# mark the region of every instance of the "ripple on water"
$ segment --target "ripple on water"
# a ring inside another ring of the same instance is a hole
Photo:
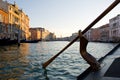
[[[83,72],[88,66],[86,62],[81,58],[79,51],[79,43],[77,42],[74,44],[58,57],[48,66],[46,70],[42,68],[42,64],[58,52],[60,51],[60,49],[64,47],[69,42],[39,42],[41,43],[33,44],[23,44],[19,47],[21,48],[16,48],[16,46],[7,46],[0,48],[0,51],[5,54],[1,54],[0,52],[0,80],[21,80],[76,80],[76,76]],[[101,56],[102,56],[109,50],[111,50],[111,48],[115,45],[111,44],[91,43],[88,46],[88,51],[94,55],[98,58]],[[102,51],[99,49],[106,50],[108,50],[106,51]],[[103,49],[103,47],[104,46],[107,48]],[[95,53],[98,52],[97,54]]]

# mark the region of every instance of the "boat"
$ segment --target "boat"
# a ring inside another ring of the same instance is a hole
[[[117,51],[120,46],[120,43],[107,54],[103,57],[98,60],[98,61],[101,65],[101,66],[100,70],[96,71],[92,71],[90,66],[89,68],[88,68],[82,73],[77,77],[77,80],[120,80],[120,68],[119,70],[120,66],[120,55],[119,51]]]
[[[14,40],[6,39],[0,39],[0,46],[4,46],[8,45],[17,44],[18,42],[18,40]]]
[[[25,41],[21,41],[21,43],[38,43],[40,41],[38,40],[23,40]]]

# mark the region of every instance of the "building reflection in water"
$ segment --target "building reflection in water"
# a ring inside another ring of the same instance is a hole
[[[29,62],[27,58],[28,52],[29,54],[29,50],[28,47],[29,49],[29,44],[21,44],[20,48],[19,46],[18,48],[17,45],[7,46],[0,46],[0,80],[7,80],[11,79],[18,80],[17,78],[21,78],[22,76],[23,75],[24,75],[25,68],[28,66],[28,62]]]

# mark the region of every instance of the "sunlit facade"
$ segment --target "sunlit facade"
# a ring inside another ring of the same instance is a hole
[[[15,3],[13,4],[9,4],[8,10],[9,8],[8,13],[9,11],[9,31],[11,34],[11,39],[17,39],[17,35],[20,34],[21,34],[20,38],[21,40],[25,40],[29,38],[30,37],[29,28],[29,18],[23,11],[19,9],[17,5]]]
[[[39,28],[30,28],[31,36],[31,40],[40,40],[41,38],[41,32]]]
[[[43,28],[37,27],[39,28],[30,28],[31,36],[31,40],[40,40],[44,41],[51,40],[55,40],[56,39],[56,35],[55,34],[50,32],[47,30]]]
[[[48,41],[47,40],[49,41],[50,40],[55,40],[56,39],[56,35],[53,33],[52,33],[45,29],[43,29],[42,32],[42,40]]]
[[[8,9],[9,14],[8,12],[9,16],[9,27],[8,25],[9,29],[9,33],[11,34],[11,40],[12,40],[16,39],[17,41],[17,36],[20,29],[21,29],[20,24],[20,12],[18,6],[15,4],[9,4]]]
[[[26,40],[30,39],[29,24],[29,19],[28,15],[27,15],[21,10],[19,11],[21,11],[20,24],[21,29],[23,32],[23,34],[22,34],[25,38]]]

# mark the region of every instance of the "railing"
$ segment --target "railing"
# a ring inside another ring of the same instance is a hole
[[[91,24],[87,26],[85,30],[82,31],[82,34],[86,33],[91,27],[92,27],[100,20],[108,13],[120,2],[120,0],[115,0],[108,8],[95,19]],[[45,68],[58,56],[70,46],[80,37],[78,36],[67,45],[59,52],[54,56],[47,61],[43,64],[43,68]]]

